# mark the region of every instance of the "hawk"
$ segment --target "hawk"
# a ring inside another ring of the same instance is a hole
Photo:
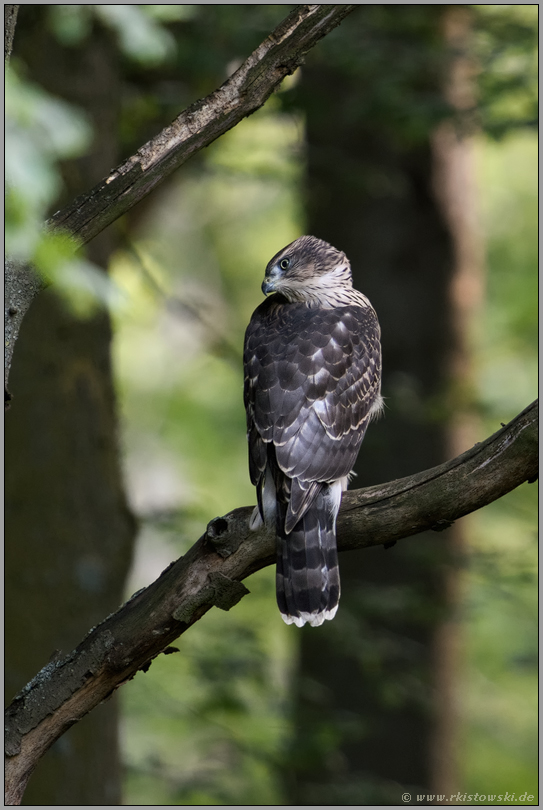
[[[250,478],[257,491],[258,504],[251,520],[251,529],[264,524],[277,536],[276,592],[279,609],[286,624],[319,626],[337,613],[340,589],[336,541],[336,516],[369,422],[382,410],[380,328],[374,309],[365,295],[353,288],[349,261],[344,253],[314,236],[302,236],[278,252],[267,265],[262,290],[269,297],[255,310],[246,332],[244,348],[244,399],[247,415]]]

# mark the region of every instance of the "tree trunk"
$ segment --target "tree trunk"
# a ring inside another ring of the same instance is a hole
[[[402,59],[393,60],[395,33],[400,32],[399,46],[422,50],[438,29],[438,13],[433,10],[421,24],[419,7],[364,8],[334,35],[334,48],[304,71],[300,98],[306,113],[308,150],[307,177],[308,231],[345,251],[351,261],[355,286],[367,295],[376,309],[382,326],[384,417],[369,428],[359,456],[354,487],[380,483],[435,465],[451,456],[451,425],[454,373],[464,349],[459,337],[454,289],[457,269],[455,241],[458,237],[438,205],[434,194],[435,160],[429,121],[423,134],[415,137],[371,107],[371,93],[379,81],[401,84]],[[318,630],[303,631],[294,718],[295,734],[290,801],[294,804],[400,804],[403,790],[413,793],[446,792],[456,781],[454,754],[455,716],[453,698],[456,648],[454,612],[461,528],[455,526],[442,535],[441,543],[424,534],[392,549],[369,548],[340,559],[342,594],[337,619]],[[368,42],[384,51],[375,58],[375,76],[362,57]],[[424,78],[425,92],[439,96],[438,73]],[[409,86],[414,99],[418,88]]]
[[[111,326],[106,313],[78,321],[51,290],[38,296],[25,318],[14,356],[10,384],[13,401],[6,418],[6,687],[9,699],[54,655],[69,652],[87,631],[123,602],[125,577],[130,564],[135,524],[126,506],[119,460],[115,401],[110,356]],[[66,49],[44,34],[43,10],[32,5],[18,14],[17,48],[31,71],[50,92],[78,102],[85,96],[96,128],[98,148],[88,159],[66,168],[67,194],[76,194],[104,175],[117,159],[116,128],[112,125],[117,115],[118,98],[112,47],[100,36],[78,49]],[[118,745],[117,699],[111,699],[66,734],[42,760],[30,782],[23,803],[30,805],[115,805],[121,802]],[[108,232],[94,241],[88,256],[105,268],[114,241]]]

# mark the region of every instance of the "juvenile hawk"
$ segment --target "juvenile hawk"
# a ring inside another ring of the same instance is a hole
[[[255,311],[246,332],[244,351],[244,398],[247,415],[250,477],[257,490],[258,504],[251,522],[253,529],[265,522],[277,535],[277,601],[285,623],[317,626],[336,615],[340,593],[336,540],[336,516],[369,421],[382,409],[380,329],[375,311],[366,297],[353,288],[350,264],[345,254],[314,236],[302,236],[277,253],[267,265],[262,291],[271,295]]]

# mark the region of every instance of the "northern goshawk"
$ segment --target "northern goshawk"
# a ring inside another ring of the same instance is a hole
[[[255,310],[246,332],[244,352],[244,397],[247,416],[250,477],[257,490],[258,504],[250,525],[256,529],[263,521],[277,536],[276,598],[285,623],[319,625],[336,615],[340,593],[336,538],[336,517],[369,422],[382,409],[380,328],[375,311],[366,297],[352,286],[350,263],[345,254],[314,236],[302,236],[277,253],[267,265],[262,289],[265,294],[273,293]]]

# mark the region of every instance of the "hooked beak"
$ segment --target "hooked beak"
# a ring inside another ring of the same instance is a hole
[[[275,291],[275,285],[274,281],[267,277],[266,277],[263,282],[261,286],[262,292],[266,295],[270,293]]]
[[[282,273],[280,269],[277,265],[273,265],[266,274],[263,282],[261,286],[262,292],[266,295],[272,292],[276,292],[278,281],[282,278]]]

